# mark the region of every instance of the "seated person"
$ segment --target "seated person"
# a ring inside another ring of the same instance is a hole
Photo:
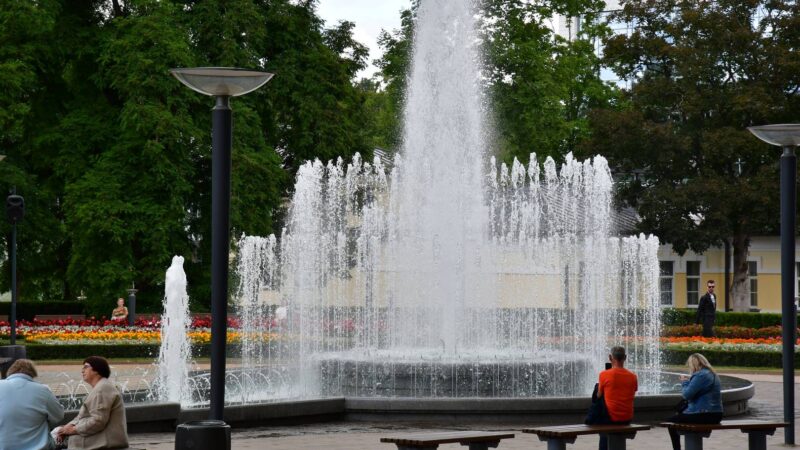
[[[110,368],[106,359],[98,356],[92,356],[85,359],[82,370],[83,380],[93,388],[86,398],[77,415],[73,420],[56,431],[58,441],[62,442],[68,438],[68,448],[72,450],[88,450],[124,448],[128,447],[127,428],[125,410],[121,394],[112,382],[108,380],[110,373]]]
[[[682,396],[687,402],[687,407],[681,412],[671,417],[666,421],[677,423],[716,424],[721,422],[723,415],[723,410],[721,400],[721,385],[720,380],[713,368],[705,357],[698,352],[689,356],[687,363],[689,369],[690,377],[682,376]],[[681,450],[680,437],[676,431],[669,429],[673,450]]]
[[[124,305],[124,299],[120,297],[117,301],[117,307],[112,310],[111,321],[117,321],[124,322],[128,317],[128,309]]]
[[[597,390],[597,402],[604,402],[593,406],[600,406],[598,414],[590,414],[591,418],[587,418],[586,423],[590,425],[613,424],[629,424],[633,418],[633,408],[634,396],[638,389],[638,379],[634,373],[624,368],[624,363],[627,357],[624,347],[616,346],[611,349],[609,356],[611,368],[600,372]],[[599,449],[604,450],[608,449],[607,435],[600,435]]]
[[[38,375],[33,362],[27,359],[17,359],[8,370],[8,378],[0,381],[0,450],[25,449],[52,449],[56,446],[49,432],[49,427],[54,426],[63,419],[64,410],[48,387],[32,380]]]

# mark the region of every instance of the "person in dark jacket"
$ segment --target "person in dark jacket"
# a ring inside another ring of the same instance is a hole
[[[713,337],[714,335],[713,329],[715,321],[717,303],[717,299],[714,292],[715,286],[714,280],[709,280],[707,283],[707,293],[700,298],[697,313],[696,323],[704,325],[702,335],[705,337]]]
[[[718,424],[723,418],[723,409],[721,399],[721,388],[720,379],[708,361],[703,355],[696,353],[689,356],[687,361],[690,377],[682,376],[682,398],[688,402],[687,407],[681,412],[669,418],[667,422],[679,423]],[[673,450],[681,450],[680,437],[676,431],[670,429],[669,433],[672,442]]]

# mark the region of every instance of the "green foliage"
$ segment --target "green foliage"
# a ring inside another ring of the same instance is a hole
[[[715,366],[759,367],[782,367],[782,353],[778,351],[773,352],[749,350],[743,348],[742,350],[719,350],[703,349],[702,354]],[[685,365],[689,356],[698,351],[688,349],[684,350],[678,349],[671,349],[662,351],[661,361],[665,364],[676,365]],[[800,361],[800,355],[796,352],[794,358],[796,366]]]
[[[86,314],[102,315],[135,281],[140,310],[157,309],[163,295],[164,274],[174,254],[183,254],[193,302],[201,310],[209,303],[211,100],[185,88],[169,74],[169,68],[199,66],[240,66],[276,72],[276,78],[263,89],[232,101],[234,120],[231,219],[232,234],[268,235],[281,225],[275,219],[295,169],[303,160],[317,158],[325,160],[359,151],[369,157],[368,137],[364,129],[366,94],[352,83],[353,74],[366,64],[366,48],[352,38],[352,23],[344,22],[326,31],[314,10],[314,2],[231,0],[183,1],[132,0],[116,2],[50,0],[36,1],[13,0],[0,3],[0,84],[0,144],[7,159],[0,164],[0,179],[5,190],[14,187],[26,200],[26,218],[18,228],[18,283],[20,300],[74,299],[81,290],[87,295]],[[0,290],[7,290],[10,279],[8,262],[3,265]],[[2,220],[0,232],[7,237],[11,228]],[[7,251],[7,238],[0,246],[0,251]]]
[[[25,343],[27,358],[34,360],[49,360],[72,359],[81,360],[88,355],[99,355],[112,360],[116,358],[141,358],[146,357],[157,358],[160,350],[159,344],[62,344],[53,345],[47,344]],[[210,356],[211,350],[210,344],[192,345],[192,356],[196,358],[205,358]],[[237,357],[241,355],[241,345],[227,345],[229,357]]]
[[[736,326],[756,329],[769,327],[780,326],[782,322],[782,315],[777,313],[724,312],[717,312],[715,326]],[[665,326],[679,326],[692,325],[696,323],[696,309],[686,309],[666,308],[662,310],[662,324]],[[800,319],[797,324],[800,326]]]
[[[593,138],[584,146],[586,152],[605,154],[621,180],[620,199],[639,211],[642,231],[654,233],[681,254],[690,249],[698,254],[732,237],[734,252],[734,308],[746,309],[747,250],[750,236],[776,233],[778,222],[776,151],[747,132],[746,126],[796,121],[800,111],[798,71],[800,56],[796,50],[800,42],[800,6],[797,2],[765,0],[745,2],[729,0],[706,3],[701,9],[691,2],[656,0],[647,2],[623,1],[623,10],[613,16],[614,20],[635,25],[631,33],[611,36],[605,42],[605,61],[621,79],[633,84],[625,93],[622,109],[597,109],[591,116]]]
[[[526,163],[530,152],[558,158],[575,149],[577,143],[587,138],[590,130],[587,115],[590,108],[608,107],[615,95],[615,87],[600,80],[600,62],[595,53],[595,41],[609,34],[608,28],[596,19],[598,13],[604,9],[604,2],[596,0],[531,2],[519,0],[493,0],[485,3],[483,16],[487,65],[488,88],[491,93],[501,159],[509,161],[515,157]],[[553,32],[547,19],[557,14],[569,18],[580,17],[581,26],[570,36],[561,36]]]
[[[17,302],[17,320],[25,320],[30,321],[37,315],[47,314],[48,315],[84,315],[84,304],[74,301],[37,301],[35,302]],[[10,316],[11,302],[0,302],[0,315]]]

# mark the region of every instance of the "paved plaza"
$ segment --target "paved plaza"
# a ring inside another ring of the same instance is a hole
[[[471,423],[444,423],[437,425],[405,423],[330,422],[318,424],[287,426],[268,426],[233,430],[232,449],[273,449],[277,450],[300,449],[395,449],[394,445],[379,443],[380,438],[385,436],[423,431],[473,430],[500,431],[517,431],[521,428],[519,424],[506,425]],[[779,374],[749,373],[736,373],[732,375],[751,380],[756,386],[755,396],[750,402],[751,415],[739,417],[772,420],[782,420],[782,378]],[[739,431],[716,431],[706,442],[704,448],[710,450],[735,450],[747,448],[747,436]],[[151,450],[174,450],[174,433],[144,433],[130,435],[131,446]],[[629,441],[628,449],[658,450],[671,448],[666,430],[655,428],[649,431],[639,433],[634,441]],[[498,448],[502,450],[525,450],[546,449],[546,445],[533,435],[518,433],[515,439],[504,440]],[[74,366],[39,366],[40,381],[46,383],[59,383],[67,375],[75,376],[79,373]],[[597,437],[578,437],[575,443],[566,448],[573,450],[593,450],[597,448]],[[141,374],[143,369],[132,365],[117,365],[114,370],[123,377],[134,379],[136,374]],[[768,448],[784,448],[782,430],[778,430],[774,436],[768,438]],[[466,448],[456,444],[441,445],[439,449],[462,449]],[[795,394],[800,399],[800,390],[796,388]],[[800,387],[800,377],[796,377],[796,384]],[[800,431],[796,431],[796,436],[800,436]]]

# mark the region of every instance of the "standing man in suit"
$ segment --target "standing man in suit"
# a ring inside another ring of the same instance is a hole
[[[697,313],[696,323],[698,324],[702,323],[703,327],[702,337],[714,337],[713,327],[715,322],[716,307],[717,305],[717,299],[714,292],[715,286],[714,280],[709,280],[707,283],[707,293],[700,298]]]

